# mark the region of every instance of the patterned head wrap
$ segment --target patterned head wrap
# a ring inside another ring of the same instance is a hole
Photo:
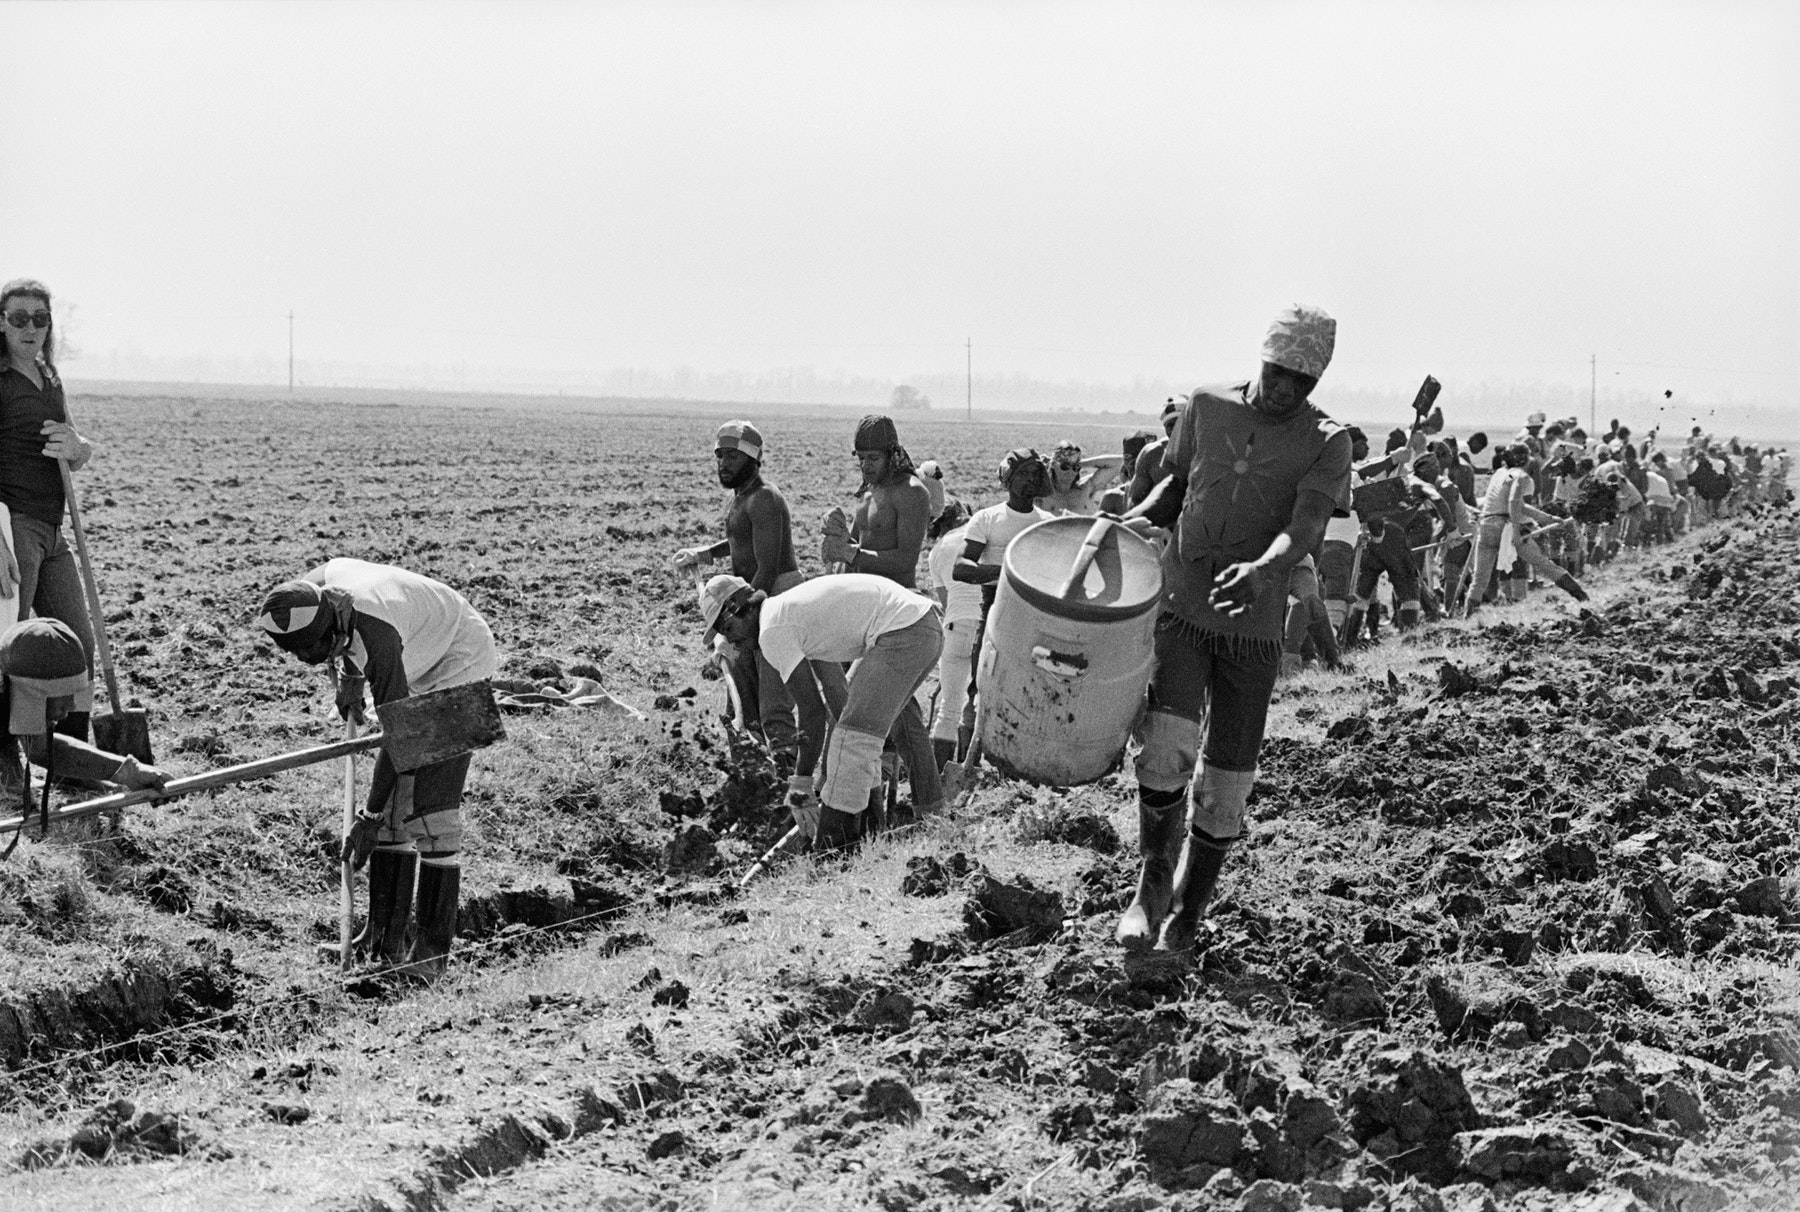
[[[946,493],[941,466],[935,460],[928,460],[918,466],[916,473],[927,492],[930,508],[930,516],[936,518],[945,509]]]
[[[857,428],[853,448],[856,452],[875,451],[890,454],[890,470],[911,475],[916,465],[899,442],[896,428],[892,419],[884,415],[868,414],[860,421]]]
[[[1335,343],[1336,321],[1320,308],[1294,303],[1277,315],[1266,334],[1261,351],[1262,360],[1317,380],[1321,378],[1332,357]]]
[[[337,588],[323,588],[305,580],[293,580],[281,584],[269,593],[259,609],[255,624],[269,635],[277,646],[291,653],[303,653],[312,648],[341,625],[347,626],[354,608],[348,594]]]
[[[1049,461],[1052,466],[1067,469],[1079,469],[1082,458],[1082,448],[1071,440],[1065,439],[1058,442]]]
[[[83,645],[67,625],[56,619],[34,618],[10,626],[0,638],[0,668],[11,684],[9,729],[14,736],[43,734],[46,730],[46,701],[51,698],[76,695],[88,686],[87,659]]]
[[[732,420],[721,426],[717,433],[716,450],[735,449],[760,462],[762,458],[763,444],[762,435],[752,423],[742,420]]]
[[[1032,448],[1017,448],[1008,452],[997,466],[997,476],[999,484],[1004,488],[1009,488],[1013,474],[1024,464],[1035,463],[1043,468],[1044,462],[1041,456]]]

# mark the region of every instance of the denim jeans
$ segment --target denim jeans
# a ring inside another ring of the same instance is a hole
[[[13,511],[11,522],[13,548],[20,575],[19,603],[21,619],[29,611],[38,617],[56,619],[67,625],[80,640],[87,655],[90,686],[75,697],[74,711],[91,711],[94,662],[94,640],[81,577],[73,554],[59,528]]]

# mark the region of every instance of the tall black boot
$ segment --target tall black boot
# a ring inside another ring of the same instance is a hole
[[[1177,902],[1173,911],[1165,920],[1156,950],[1166,952],[1186,951],[1192,947],[1201,914],[1212,896],[1225,859],[1233,839],[1217,839],[1196,829],[1190,831],[1181,869],[1176,879]]]
[[[368,867],[368,912],[362,929],[351,941],[353,962],[362,961],[378,968],[390,967],[403,961],[409,944],[408,931],[412,919],[417,853],[410,849],[378,848],[370,856]],[[334,961],[339,957],[338,944],[321,944],[321,955]]]
[[[941,773],[945,764],[955,760],[957,752],[957,741],[933,738],[932,743],[934,757]]]
[[[815,848],[819,850],[840,850],[848,848],[858,840],[861,834],[861,815],[844,812],[826,805],[821,805],[818,829],[815,840]]]
[[[420,862],[416,937],[404,963],[395,973],[412,983],[431,984],[444,974],[457,926],[460,895],[460,866]]]
[[[1571,574],[1565,573],[1554,582],[1578,602],[1585,602],[1589,600],[1589,596],[1584,589]]]
[[[1139,785],[1139,806],[1141,869],[1136,894],[1117,925],[1116,940],[1120,946],[1131,952],[1148,951],[1154,946],[1157,934],[1174,895],[1173,874],[1179,851],[1185,814],[1185,793],[1158,791]]]
[[[90,712],[82,711],[70,711],[55,726],[55,732],[87,743],[90,739]]]
[[[1349,610],[1344,623],[1341,640],[1344,647],[1356,647],[1362,642],[1362,631],[1365,624],[1366,612],[1365,608],[1353,605]]]

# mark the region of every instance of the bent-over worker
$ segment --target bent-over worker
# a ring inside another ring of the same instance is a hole
[[[493,678],[498,660],[490,627],[463,596],[446,584],[398,567],[339,557],[273,589],[263,601],[256,621],[278,646],[311,666],[332,662],[339,711],[347,719],[360,719],[366,685],[376,705]],[[460,895],[461,799],[471,758],[467,753],[401,774],[383,750],[376,762],[366,805],[344,843],[354,868],[369,864],[369,914],[352,946],[378,969],[392,969],[409,978],[430,983],[443,973],[456,929]],[[410,951],[406,940],[414,915],[415,866],[417,874],[417,930]]]
[[[878,575],[851,573],[816,578],[771,600],[734,575],[715,576],[701,590],[708,642],[715,633],[740,647],[755,646],[786,683],[801,719],[800,770],[810,770],[824,748],[825,774],[820,790],[815,843],[837,849],[857,840],[861,816],[880,783],[883,740],[903,714],[920,715],[915,693],[938,660],[944,640],[940,612],[934,600]],[[836,668],[856,661],[845,700],[830,725],[831,704],[823,692]],[[925,770],[913,769],[914,813],[921,817],[942,808],[941,792],[935,802],[920,802],[921,787],[936,787],[936,774],[927,761]]]

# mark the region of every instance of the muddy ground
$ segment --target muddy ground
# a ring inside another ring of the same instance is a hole
[[[1438,624],[1362,659],[1350,676],[1309,674],[1281,688],[1252,804],[1253,831],[1230,865],[1196,971],[1126,970],[1109,939],[1132,878],[1135,817],[1125,776],[1064,793],[986,777],[962,812],[841,862],[800,861],[741,891],[730,880],[779,830],[768,773],[713,720],[719,693],[693,659],[697,614],[660,557],[711,527],[721,495],[703,480],[711,421],[320,407],[303,433],[316,467],[377,468],[386,475],[293,472],[251,423],[252,406],[188,401],[91,401],[96,427],[130,451],[125,422],[153,419],[185,459],[154,484],[98,484],[96,543],[161,542],[102,572],[117,597],[120,659],[185,769],[305,743],[329,730],[320,690],[243,629],[261,588],[330,553],[398,560],[462,584],[495,623],[513,676],[543,680],[589,666],[651,718],[513,716],[513,742],[480,762],[471,788],[470,942],[451,986],[392,1001],[361,999],[303,957],[334,926],[323,850],[334,772],[315,772],[21,848],[7,868],[0,1141],[6,1206],[684,1207],[1781,1208],[1800,1202],[1800,1052],[1793,726],[1800,680],[1800,536],[1788,511],[1738,520],[1597,576],[1593,610],[1540,597],[1471,626]],[[834,441],[830,420],[796,420],[790,493],[801,523],[840,498]],[[938,424],[915,452],[975,470],[1014,437]],[[420,460],[470,467],[471,484],[430,477]],[[674,450],[667,478],[632,479]]]

